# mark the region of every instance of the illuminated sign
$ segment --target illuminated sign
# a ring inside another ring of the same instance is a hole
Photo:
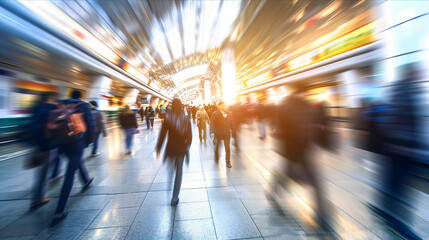
[[[286,64],[286,68],[289,72],[303,67],[323,60],[340,54],[362,46],[371,43],[375,41],[375,22],[372,22],[344,36],[317,49],[292,60]]]

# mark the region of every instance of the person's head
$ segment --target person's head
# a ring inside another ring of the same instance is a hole
[[[80,91],[76,90],[75,89],[72,93],[72,98],[75,99],[80,99],[82,97],[82,93]]]
[[[92,101],[89,102],[90,104],[96,108],[98,108],[98,104],[97,101],[92,100]]]
[[[129,105],[125,105],[123,109],[125,111],[129,110],[130,109]]]
[[[172,102],[172,111],[174,112],[178,112],[182,110],[182,103],[180,99],[178,98],[174,98]]]
[[[218,103],[218,105],[219,109],[223,112],[226,112],[228,109],[228,105],[224,102],[222,101]]]
[[[58,94],[54,92],[45,92],[41,94],[40,99],[41,102],[47,102],[56,101],[58,98]]]
[[[203,111],[205,109],[203,108],[205,107],[201,106],[200,105],[199,110]]]

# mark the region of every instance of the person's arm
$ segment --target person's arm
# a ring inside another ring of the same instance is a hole
[[[86,132],[86,146],[93,142],[94,138],[95,128],[95,122],[94,117],[91,111],[90,105],[87,103],[83,103],[82,106],[84,113],[85,122],[87,127]]]
[[[162,124],[161,130],[159,135],[158,140],[156,147],[156,153],[158,156],[160,152],[165,138],[168,131],[167,122],[168,121],[164,121]]]
[[[187,127],[186,139],[186,143],[189,149],[190,144],[191,146],[192,140],[192,130],[191,121],[186,121]]]

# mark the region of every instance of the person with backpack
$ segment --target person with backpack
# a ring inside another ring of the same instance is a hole
[[[98,148],[98,142],[100,134],[102,133],[105,138],[107,135],[105,129],[105,127],[103,121],[103,116],[101,111],[97,109],[98,107],[98,103],[95,101],[90,101],[91,109],[92,112],[94,117],[95,123],[95,127],[94,140],[93,144],[92,157],[95,157],[99,155]]]
[[[31,118],[30,131],[32,136],[32,140],[37,147],[37,151],[35,155],[39,156],[41,164],[36,175],[36,180],[34,185],[33,196],[30,208],[31,212],[43,206],[49,202],[51,198],[45,197],[48,170],[52,164],[51,164],[56,155],[56,143],[49,139],[44,130],[47,124],[49,112],[57,108],[56,103],[56,93],[42,93],[40,101],[36,105],[33,111]]]
[[[72,98],[60,101],[60,107],[56,110],[51,111],[47,127],[50,137],[56,141],[59,145],[60,150],[69,160],[57,207],[55,213],[51,226],[53,226],[57,224],[67,217],[68,213],[64,211],[73,185],[75,173],[79,169],[82,180],[84,184],[83,190],[85,190],[89,187],[93,180],[93,178],[89,178],[88,173],[82,160],[84,150],[94,139],[94,118],[89,104],[81,100],[82,95],[80,91],[76,90],[72,92]]]
[[[156,154],[158,157],[167,134],[168,134],[164,157],[164,161],[167,159],[175,165],[176,173],[174,187],[171,202],[171,206],[176,206],[180,200],[178,198],[182,180],[182,173],[184,158],[192,141],[192,132],[190,118],[186,116],[182,108],[182,104],[180,99],[176,98],[172,102],[172,109],[166,114],[165,119],[162,125],[156,148]]]
[[[122,111],[119,117],[119,121],[121,126],[124,130],[126,135],[126,150],[127,150],[126,154],[132,154],[133,135],[137,133],[138,131],[138,126],[136,117],[135,112],[130,109],[129,105],[126,105]]]

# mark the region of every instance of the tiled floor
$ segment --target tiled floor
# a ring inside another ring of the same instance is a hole
[[[85,163],[90,173],[95,179],[90,189],[80,194],[81,184],[77,179],[66,209],[71,213],[62,223],[52,228],[48,227],[57,203],[61,182],[49,186],[48,195],[53,197],[50,203],[34,212],[28,212],[31,197],[30,192],[35,170],[22,170],[24,156],[0,162],[0,239],[317,239],[324,236],[315,223],[311,188],[304,184],[289,183],[287,191],[282,192],[277,206],[265,198],[265,191],[272,180],[272,173],[281,168],[282,158],[275,153],[274,148],[275,142],[271,139],[259,140],[252,127],[244,127],[241,136],[242,152],[237,152],[232,148],[232,169],[227,169],[223,160],[219,166],[214,163],[213,147],[210,143],[201,144],[195,130],[193,143],[190,150],[190,163],[185,168],[179,206],[170,207],[172,188],[170,169],[159,159],[154,159],[154,149],[160,125],[158,120],[153,131],[148,131],[142,126],[143,132],[135,136],[134,155],[124,156],[124,134],[117,128],[110,129],[108,137],[101,140],[102,154],[95,158],[86,158]],[[312,158],[316,160],[316,169],[321,173],[321,180],[335,233],[333,237],[345,239],[392,239],[399,238],[382,227],[366,208],[363,202],[371,202],[375,195],[374,189],[356,178],[372,174],[356,160],[355,151],[342,147],[338,152],[329,153],[314,149]],[[416,208],[426,209],[415,214],[416,231],[429,239],[428,233],[423,230],[428,228],[428,201],[420,201]],[[424,194],[419,199],[427,199]]]

